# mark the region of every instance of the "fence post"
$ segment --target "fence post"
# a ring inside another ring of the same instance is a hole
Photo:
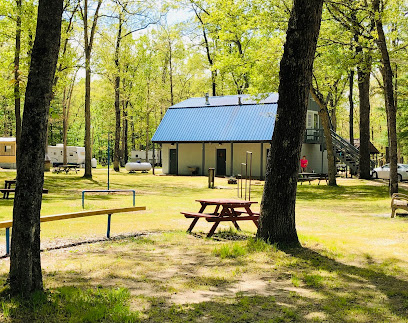
[[[215,179],[214,181],[215,173],[215,168],[209,168],[208,171],[208,188],[214,188],[214,183]]]

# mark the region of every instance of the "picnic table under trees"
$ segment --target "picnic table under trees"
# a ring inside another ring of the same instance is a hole
[[[195,200],[201,204],[200,210],[197,212],[180,212],[187,218],[191,218],[193,219],[187,232],[191,232],[200,218],[204,218],[208,222],[212,222],[214,223],[211,229],[207,235],[207,237],[212,237],[220,222],[231,221],[237,230],[241,230],[237,222],[240,221],[253,221],[258,228],[259,213],[251,211],[251,205],[257,203],[253,201],[238,200],[232,199],[198,199],[200,200]],[[208,206],[215,206],[215,211],[207,213],[204,212]]]

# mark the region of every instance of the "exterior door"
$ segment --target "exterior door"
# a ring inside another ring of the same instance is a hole
[[[217,165],[216,171],[216,175],[223,176],[227,175],[226,174],[226,149],[217,149],[217,161],[216,165]]]
[[[178,171],[177,172],[178,168],[177,151],[176,149],[170,149],[169,152],[170,157],[169,166],[169,174],[172,174],[177,175]]]

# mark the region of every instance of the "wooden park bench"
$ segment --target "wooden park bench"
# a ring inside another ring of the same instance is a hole
[[[3,199],[7,199],[9,198],[9,194],[11,193],[15,193],[15,189],[7,188],[0,188],[0,192],[3,193]],[[43,194],[48,194],[48,189],[43,189]]]
[[[107,233],[107,238],[110,238],[111,215],[115,213],[122,213],[139,211],[146,210],[146,206],[140,206],[138,207],[115,208],[113,209],[91,210],[62,214],[44,216],[40,217],[40,222],[45,222],[61,220],[71,219],[75,218],[108,214]],[[6,254],[10,254],[10,229],[13,225],[13,221],[11,220],[0,222],[0,228],[6,228]]]
[[[400,193],[394,193],[392,196],[391,203],[391,207],[392,211],[391,213],[391,217],[392,219],[395,215],[397,209],[403,209],[407,211],[408,211],[408,195],[407,195]]]

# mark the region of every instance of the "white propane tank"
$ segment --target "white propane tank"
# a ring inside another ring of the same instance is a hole
[[[144,162],[129,162],[125,164],[125,169],[130,172],[140,171],[144,171],[146,172],[150,170],[151,170],[152,167],[150,163]]]
[[[97,162],[96,158],[92,158],[91,161],[91,166],[92,168],[96,168],[97,166]]]

